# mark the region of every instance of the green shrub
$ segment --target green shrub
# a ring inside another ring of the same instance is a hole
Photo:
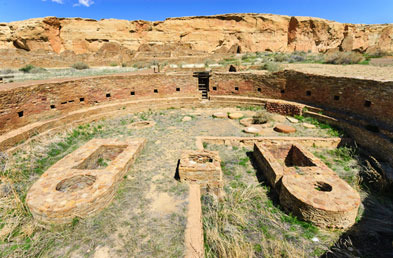
[[[29,73],[34,67],[34,66],[30,64],[28,65],[27,65],[19,69],[19,71],[21,71],[25,73]]]
[[[123,67],[127,67],[127,64],[126,63],[122,63],[121,67],[122,66]]]
[[[89,69],[89,66],[86,64],[82,62],[78,62],[74,64],[73,63],[72,68],[79,70]]]
[[[111,63],[110,66],[115,67],[119,65],[116,63]]]
[[[328,54],[325,58],[325,63],[330,64],[357,64],[365,60],[362,54],[354,52],[336,52],[338,53]]]
[[[19,69],[19,71],[21,71],[25,73],[30,73],[34,74],[47,72],[47,70],[43,68],[39,67],[36,67],[30,64],[28,65],[27,65]]]

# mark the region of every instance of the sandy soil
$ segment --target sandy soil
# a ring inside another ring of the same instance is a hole
[[[312,74],[325,75],[337,77],[343,77],[363,79],[367,79],[381,81],[393,81],[393,66],[387,66],[383,67],[370,65],[340,65],[318,64],[288,64],[284,66],[288,69]]]

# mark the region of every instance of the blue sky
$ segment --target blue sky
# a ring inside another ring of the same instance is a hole
[[[228,13],[244,13],[248,12],[281,14],[295,16],[309,16],[318,17],[341,22],[373,24],[393,23],[393,0],[279,0],[168,0],[0,0],[0,22],[5,22],[21,20],[32,18],[51,16],[64,17],[78,17],[98,19],[107,18],[113,18],[131,20],[137,20],[137,19],[154,21],[163,20],[168,17],[175,17],[201,15],[208,15]]]

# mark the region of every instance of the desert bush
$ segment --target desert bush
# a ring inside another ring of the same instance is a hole
[[[111,63],[110,66],[115,67],[119,65],[116,63]]]
[[[306,58],[304,56],[295,54],[293,54],[289,56],[288,61],[289,63],[293,63],[302,62],[306,60]]]
[[[21,71],[25,73],[29,73],[34,67],[34,66],[30,64],[28,65],[27,65],[19,69],[19,71]]]
[[[253,117],[253,124],[264,124],[272,120],[271,115],[265,110],[261,110],[263,111],[258,111]]]
[[[82,62],[78,62],[74,64],[73,63],[72,68],[79,70],[89,69],[89,66],[86,64]]]
[[[353,52],[336,52],[338,53],[328,54],[325,58],[325,59],[324,63],[331,64],[357,64],[363,61],[364,59],[363,55],[359,53]]]
[[[44,68],[40,67],[34,67],[28,72],[34,74],[40,73],[44,73],[48,71]]]
[[[283,62],[288,61],[288,56],[286,54],[282,53],[276,53],[278,54],[274,55],[274,61],[277,62]]]
[[[122,66],[123,67],[127,67],[127,64],[126,63],[122,63],[121,67]]]
[[[373,51],[369,53],[366,53],[365,55],[366,59],[374,58],[378,58],[392,55],[392,53],[389,53],[389,52],[378,49],[378,50]]]
[[[28,65],[27,65],[19,69],[19,71],[21,71],[25,73],[30,73],[35,74],[40,73],[47,72],[47,70],[43,68],[39,67],[36,67],[30,64]]]
[[[273,62],[268,62],[264,64],[259,68],[262,70],[267,70],[271,72],[275,72],[282,71],[284,69],[280,64]]]
[[[324,55],[322,54],[308,54],[306,57],[306,58],[305,62],[312,63],[324,63]]]

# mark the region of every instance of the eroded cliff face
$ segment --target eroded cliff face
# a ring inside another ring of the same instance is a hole
[[[147,58],[174,58],[194,56],[206,56],[214,54],[240,53],[262,51],[309,51],[316,52],[339,51],[347,51],[374,52],[378,50],[393,52],[393,24],[381,25],[364,25],[344,24],[317,18],[305,17],[294,17],[265,14],[228,14],[225,15],[173,18],[158,22],[117,20],[109,19],[97,21],[91,19],[47,17],[8,23],[0,23],[0,67],[17,67],[30,63],[42,66],[67,66],[77,61],[83,61],[93,65],[107,65],[111,62],[129,62],[133,60]]]

